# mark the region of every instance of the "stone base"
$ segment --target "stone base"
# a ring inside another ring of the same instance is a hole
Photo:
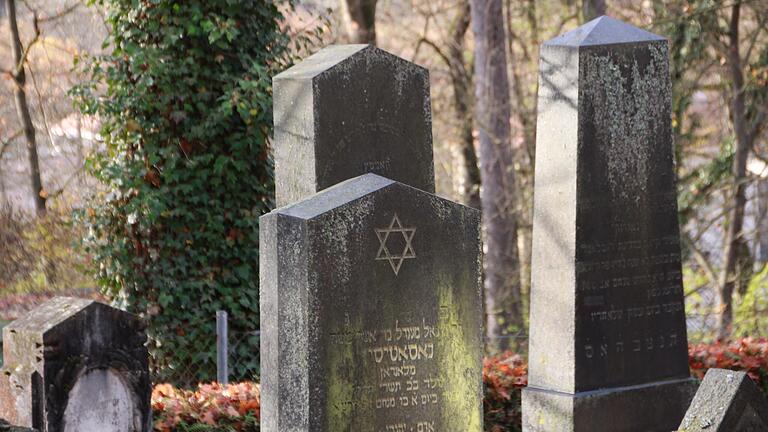
[[[523,389],[522,400],[523,432],[668,432],[676,430],[685,414],[698,386],[698,382],[692,378],[656,382],[635,386],[615,388],[570,394],[531,387]]]

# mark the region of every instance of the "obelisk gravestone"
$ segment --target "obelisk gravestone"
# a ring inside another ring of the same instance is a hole
[[[524,431],[650,432],[675,430],[696,388],[689,377],[672,138],[670,119],[670,89],[666,39],[607,17],[601,17],[543,44],[541,48],[535,183],[529,369],[529,386],[523,393]]]
[[[298,203],[276,210],[260,220],[261,314],[262,344],[261,431],[266,432],[482,432],[482,310],[479,211],[370,173],[338,184]]]
[[[434,192],[434,176],[429,88],[429,74],[426,69],[370,45],[338,45],[328,47],[274,77],[274,96],[276,195],[278,207],[290,204],[349,178],[372,172],[429,192]]]

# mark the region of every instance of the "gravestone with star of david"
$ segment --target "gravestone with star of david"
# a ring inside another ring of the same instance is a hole
[[[341,431],[367,432],[400,431],[480,432],[482,428],[482,330],[480,216],[478,211],[374,174],[366,174],[331,187],[303,201],[274,211],[260,219],[261,312],[262,344],[261,430],[265,432],[292,431],[334,432]]]

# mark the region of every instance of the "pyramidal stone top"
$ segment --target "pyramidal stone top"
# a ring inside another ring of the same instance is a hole
[[[426,69],[372,45],[366,44],[349,44],[345,45],[332,45],[321,50],[297,64],[275,76],[274,79],[278,80],[285,79],[295,79],[299,80],[312,79],[335,67],[340,65],[350,58],[359,56],[364,58],[377,57],[385,57],[389,61],[399,63],[401,67],[407,67],[426,72]]]
[[[607,16],[601,16],[575,29],[554,38],[544,43],[547,46],[556,46],[577,47],[601,45],[638,43],[645,42],[662,41],[666,38],[655,34]]]

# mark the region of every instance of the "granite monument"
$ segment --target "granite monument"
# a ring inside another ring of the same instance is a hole
[[[523,426],[525,431],[653,432],[674,430],[678,426],[695,391],[695,382],[689,376],[670,108],[671,101],[666,39],[608,17],[603,16],[541,45],[534,202],[529,358],[529,387],[523,391]]]
[[[434,176],[428,70],[370,45],[340,45],[327,47],[273,78],[275,128],[274,153],[276,168],[276,196],[278,207],[294,203],[321,190],[353,177],[372,172],[429,192],[434,192]]]
[[[482,432],[482,320],[480,218],[478,211],[374,174],[366,174],[341,183],[298,203],[275,210],[260,219],[262,406],[262,432],[306,431],[323,432]]]

